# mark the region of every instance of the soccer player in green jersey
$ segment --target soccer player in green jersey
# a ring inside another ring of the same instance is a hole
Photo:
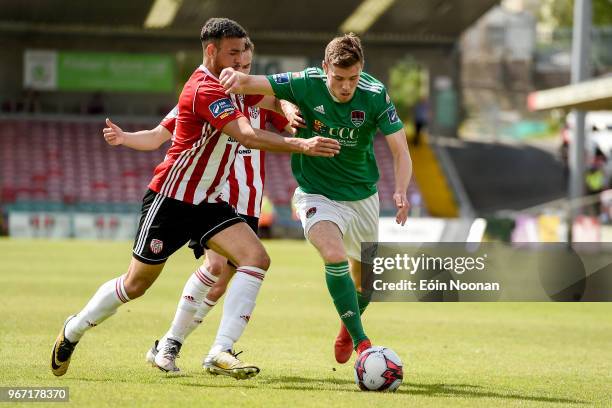
[[[412,166],[402,122],[382,83],[363,71],[364,57],[359,37],[349,34],[333,39],[326,47],[322,68],[308,68],[303,71],[263,76],[246,75],[230,68],[224,70],[220,76],[221,84],[231,93],[273,95],[299,106],[305,126],[299,130],[297,137],[306,138],[319,135],[338,140],[341,146],[340,154],[330,159],[292,155],[292,170],[299,186],[296,190],[294,200],[307,238],[320,254],[325,264],[326,283],[342,323],[335,345],[336,360],[341,363],[348,361],[354,349],[359,353],[372,346],[362,327],[361,316],[370,300],[361,294],[361,242],[376,242],[378,238],[379,200],[376,186],[379,176],[373,148],[373,140],[379,128],[385,136],[393,156],[395,179],[394,201],[397,208],[396,222],[404,226],[409,210],[406,194],[412,171]]]

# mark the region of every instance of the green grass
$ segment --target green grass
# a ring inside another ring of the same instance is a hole
[[[67,375],[56,379],[49,370],[50,348],[66,316],[80,310],[101,283],[124,272],[130,257],[130,243],[67,241],[63,242],[0,240],[0,386],[69,386],[72,406],[250,406],[315,406],[490,407],[495,406],[550,407],[612,406],[612,304],[494,303],[429,304],[425,303],[372,303],[364,317],[366,330],[375,343],[393,348],[405,362],[405,381],[396,394],[361,393],[353,382],[352,365],[336,365],[331,346],[339,324],[325,286],[321,263],[314,251],[302,241],[266,241],[272,260],[252,321],[236,349],[245,351],[243,359],[260,364],[263,373],[250,381],[208,376],[199,366],[214,337],[222,308],[219,304],[187,342],[178,361],[185,375],[178,377],[164,374],[144,364],[144,353],[168,327],[185,280],[198,264],[187,250],[181,250],[168,263],[162,276],[143,298],[123,306],[115,316],[88,333],[80,342]]]

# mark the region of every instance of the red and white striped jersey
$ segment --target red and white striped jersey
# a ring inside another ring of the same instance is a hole
[[[185,85],[180,95],[171,145],[163,162],[156,167],[153,178],[149,185],[150,189],[162,195],[186,202],[196,204],[203,202],[216,202],[220,195],[234,161],[238,142],[229,142],[229,137],[220,130],[230,122],[244,116],[236,107],[215,76],[202,65],[195,71]]]
[[[227,181],[223,187],[220,199],[227,202],[235,208],[239,214],[255,217],[259,217],[265,181],[265,152],[257,149],[250,149],[239,144],[236,153],[236,158],[233,165],[230,169]],[[288,122],[281,115],[253,106],[258,103],[261,97],[245,97],[241,95],[231,95],[232,101],[240,112],[249,120],[253,128],[265,129],[266,120],[270,122],[281,132]],[[178,111],[176,106],[163,120],[160,124],[174,134],[175,124]],[[228,137],[227,146],[237,143],[234,139]]]

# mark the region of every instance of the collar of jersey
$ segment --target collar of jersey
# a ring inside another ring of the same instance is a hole
[[[219,79],[207,68],[202,64],[200,65],[200,69],[217,80],[218,81]]]

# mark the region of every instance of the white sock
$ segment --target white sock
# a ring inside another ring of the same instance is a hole
[[[159,344],[163,344],[167,338],[171,338],[182,343],[189,334],[195,329],[194,324],[195,317],[202,306],[205,297],[214,283],[219,279],[211,274],[202,266],[193,273],[185,285],[170,329],[162,339]]]
[[[266,271],[256,267],[250,266],[242,266],[237,269],[231,285],[227,292],[223,310],[223,315],[215,341],[210,353],[212,355],[217,354],[218,352],[232,349],[234,344],[241,336],[245,329],[255,305],[255,301],[261,286]]]
[[[118,307],[130,300],[126,293],[124,286],[124,281],[125,277],[121,276],[104,283],[98,290],[83,309],[66,325],[65,335],[69,341],[74,342],[79,341],[85,332],[95,326],[101,323],[109,317],[116,313]]]
[[[212,301],[208,298],[204,298],[199,308],[196,312],[192,321],[191,325],[186,329],[184,337],[185,339],[196,329],[200,326],[204,318],[216,304],[216,301]]]

